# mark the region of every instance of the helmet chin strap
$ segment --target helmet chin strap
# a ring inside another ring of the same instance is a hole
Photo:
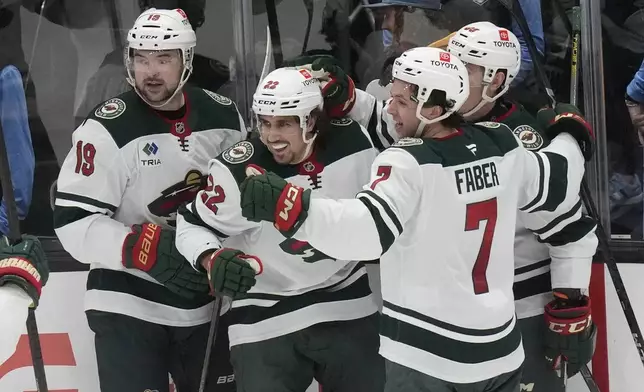
[[[306,135],[307,124],[310,116],[306,116],[301,118],[300,122],[302,139],[306,146],[304,153],[302,156],[302,158],[292,164],[298,164],[307,159],[311,154],[315,139],[316,139],[318,134],[314,133],[310,138],[307,138]]]
[[[465,118],[474,116],[474,114],[480,110],[485,104],[494,102],[508,90],[505,89],[498,93],[493,97],[491,97],[487,94],[490,84],[485,82],[485,86],[481,94],[481,101],[472,109],[463,115]]]

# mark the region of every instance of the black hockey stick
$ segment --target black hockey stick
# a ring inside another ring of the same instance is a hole
[[[213,346],[216,338],[222,305],[222,295],[216,295],[215,298],[211,320],[206,350],[201,376],[200,384],[199,388],[199,392],[204,392],[207,379],[208,376],[209,364]]]
[[[3,197],[7,211],[9,230],[7,237],[11,243],[19,242],[21,238],[20,231],[19,222],[13,187],[8,159],[8,151],[6,147],[3,130],[0,123],[0,182],[2,185]],[[48,392],[46,377],[39,336],[34,309],[30,306],[26,323],[31,354],[38,392]]]
[[[608,237],[601,222],[599,214],[592,199],[587,182],[582,179],[581,196],[591,218],[595,219],[597,225],[596,234],[598,238],[599,246],[601,252],[604,257],[605,261],[629,326],[634,341],[642,362],[644,365],[644,340],[627,293],[613,254],[609,246]],[[497,0],[502,6],[508,10],[516,21],[524,36],[531,56],[538,83],[541,85],[548,95],[554,106],[556,102],[554,94],[541,63],[537,49],[524,16],[518,0]],[[584,378],[591,389],[596,388],[596,384],[592,378]]]
[[[301,53],[303,56],[306,52],[307,48],[310,37],[310,32],[311,32],[314,10],[314,0],[303,0],[306,8],[308,16],[307,25],[304,38],[303,45]]]
[[[275,0],[265,0],[267,16],[268,20],[268,25],[270,30],[271,40],[273,47],[273,53],[274,59],[275,69],[282,67],[283,61],[283,55],[282,51],[278,20],[276,8]]]

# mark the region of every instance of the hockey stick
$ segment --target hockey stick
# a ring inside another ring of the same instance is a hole
[[[275,66],[275,68],[280,68],[283,63],[283,55],[281,47],[281,41],[277,13],[276,9],[275,0],[266,0],[266,9],[268,21],[268,26],[270,34],[273,47],[273,51]]]
[[[0,184],[2,185],[3,197],[7,211],[7,215],[9,230],[7,237],[11,243],[19,242],[21,238],[20,231],[19,222],[13,187],[8,159],[8,152],[4,137],[4,132],[0,123],[0,165]],[[39,392],[48,392],[46,377],[39,335],[36,321],[34,308],[30,307],[28,313],[26,324],[32,360],[37,388]]]
[[[303,56],[306,52],[310,36],[312,25],[314,10],[314,0],[303,0],[306,8],[308,16],[307,24],[301,53]]]
[[[603,226],[598,212],[592,199],[590,191],[587,182],[583,178],[581,189],[581,198],[587,209],[590,216],[596,221],[597,225],[596,234],[598,239],[600,251],[604,257],[605,261],[629,326],[635,344],[644,365],[644,341],[629,298],[628,296],[613,254],[609,246],[608,238]],[[531,56],[538,83],[541,85],[548,95],[554,106],[556,102],[555,96],[544,71],[538,54],[537,49],[522,11],[518,0],[497,0],[502,6],[508,10],[516,21],[524,36]],[[584,379],[591,390],[598,388],[592,376]],[[586,371],[589,375],[590,372],[585,364]]]
[[[222,295],[216,295],[215,298],[211,320],[205,355],[204,362],[202,369],[200,384],[199,388],[199,392],[204,392],[207,379],[208,375],[209,365],[212,350],[217,333],[222,305]]]
[[[591,217],[597,221],[597,235],[601,251],[605,259],[605,262],[614,285],[637,350],[644,366],[644,340],[638,323],[615,259],[609,246],[608,237],[600,219],[596,206],[592,200],[590,190],[586,181],[582,181],[582,197]],[[578,60],[579,46],[579,42],[581,34],[581,22],[580,7],[573,7],[571,17],[571,22],[573,30],[573,43],[571,59],[571,102],[576,106],[578,91],[578,72],[579,64]]]

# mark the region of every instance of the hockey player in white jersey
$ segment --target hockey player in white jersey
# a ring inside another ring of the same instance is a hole
[[[89,326],[94,332],[101,392],[139,392],[147,390],[168,391],[170,372],[178,391],[197,391],[204,360],[212,308],[210,289],[231,296],[246,292],[254,283],[254,271],[240,253],[217,255],[209,275],[194,270],[175,248],[173,228],[178,207],[193,199],[198,190],[203,188],[209,159],[246,137],[245,126],[234,103],[229,99],[212,92],[184,85],[191,73],[196,37],[182,9],[162,10],[153,8],[141,13],[128,33],[125,61],[132,90],[108,100],[96,108],[72,134],[72,148],[62,166],[58,180],[54,216],[56,233],[66,251],[79,262],[90,264],[85,301],[85,308]],[[235,391],[226,333],[218,333],[206,389],[210,391]]]
[[[594,350],[596,327],[592,324],[577,333],[566,333],[563,329],[551,327],[552,317],[590,317],[590,300],[586,295],[590,280],[592,258],[596,251],[598,241],[595,234],[596,223],[584,213],[577,214],[581,209],[581,203],[577,203],[571,211],[564,212],[563,216],[575,213],[580,219],[570,221],[553,235],[541,242],[525,225],[520,214],[517,223],[515,241],[515,281],[514,288],[515,304],[523,339],[526,356],[521,383],[535,392],[565,392],[565,386],[553,368],[559,370],[565,357],[568,378],[577,373],[580,367],[591,360]],[[513,33],[488,22],[478,22],[463,27],[448,40],[447,50],[467,64],[470,80],[470,97],[460,110],[469,122],[497,121],[508,125],[528,150],[537,151],[548,145],[549,141],[542,124],[533,117],[519,104],[503,97],[521,67],[521,50],[519,41]],[[573,112],[575,107],[567,107],[566,111]],[[567,105],[558,105],[559,110]]]
[[[178,217],[176,242],[178,250],[199,269],[214,255],[235,249],[261,257],[264,268],[254,287],[245,294],[236,298],[226,316],[231,318],[229,333],[232,360],[238,390],[246,392],[285,391],[305,391],[315,378],[324,390],[340,392],[381,392],[384,385],[384,361],[378,354],[378,308],[373,298],[365,268],[360,262],[332,258],[301,241],[286,239],[270,224],[248,221],[241,215],[239,185],[245,177],[246,166],[250,164],[267,168],[307,189],[317,196],[352,197],[369,178],[370,167],[378,152],[364,129],[351,119],[325,119],[320,84],[308,71],[282,68],[271,72],[260,82],[253,98],[253,110],[258,119],[260,137],[238,143],[210,162],[208,185]]]
[[[518,391],[524,353],[513,307],[513,253],[517,206],[526,215],[525,224],[546,239],[573,218],[555,219],[575,205],[584,171],[584,158],[591,155],[592,141],[585,128],[566,117],[560,117],[549,130],[554,138],[550,146],[538,153],[527,151],[508,127],[498,123],[466,125],[456,113],[469,96],[468,75],[464,64],[448,52],[433,48],[416,48],[406,52],[394,62],[392,96],[388,111],[395,121],[397,133],[403,138],[378,156],[372,167],[371,179],[355,199],[335,200],[311,197],[310,192],[271,173],[249,176],[241,185],[242,214],[251,221],[266,221],[276,226],[286,238],[306,241],[317,250],[336,258],[371,260],[380,258],[384,307],[381,322],[381,354],[386,358],[387,374],[385,391]],[[561,132],[569,128],[575,137]]]
[[[20,337],[24,329],[29,306],[37,307],[40,299],[42,288],[47,282],[49,275],[49,268],[46,257],[41,244],[37,237],[29,235],[23,235],[20,241],[11,245],[6,237],[0,238],[0,314],[6,315],[0,319],[0,364],[4,363],[14,352]]]
[[[589,284],[592,258],[596,250],[595,222],[583,212],[546,241],[549,246],[539,241],[537,236],[527,229],[519,215],[515,240],[515,280],[514,291],[517,314],[523,338],[526,355],[521,383],[535,391],[563,391],[564,387],[559,374],[551,370],[560,368],[562,358],[566,358],[568,378],[577,373],[581,365],[588,363],[593,355],[596,330],[594,324],[576,334],[563,334],[563,330],[549,331],[547,326],[554,309],[558,309],[560,318],[569,309],[574,309],[570,317],[582,314],[590,318],[590,303],[586,294]],[[521,67],[521,51],[519,41],[512,32],[488,22],[477,22],[466,26],[431,45],[445,49],[463,61],[468,69],[470,88],[470,95],[459,111],[470,122],[500,122],[510,127],[526,149],[536,151],[548,145],[549,141],[544,131],[542,121],[538,121],[519,104],[506,99],[505,95]],[[349,90],[335,94],[341,97],[358,97],[349,116],[367,126],[370,132],[386,135],[394,123],[387,109],[388,102],[378,102],[376,98],[362,91],[350,91],[353,84],[346,81],[334,84]],[[319,56],[297,59],[293,64],[302,65],[308,63],[307,69],[324,79],[339,80],[350,78],[327,58]],[[560,104],[559,108],[573,113],[576,108]],[[581,203],[574,205],[574,212],[581,210]],[[565,261],[557,256],[566,253]],[[548,311],[544,321],[544,308]]]

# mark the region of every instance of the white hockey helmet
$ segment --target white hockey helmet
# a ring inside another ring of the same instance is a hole
[[[319,80],[315,78],[305,69],[279,68],[268,74],[259,84],[253,96],[252,108],[256,116],[262,115],[273,116],[295,116],[299,118],[302,131],[302,137],[305,143],[311,143],[315,139],[315,135],[309,138],[306,137],[307,124],[312,111],[316,109],[323,110],[323,99]]]
[[[127,35],[127,44],[125,50],[125,63],[128,75],[127,81],[141,97],[145,100],[136,87],[134,76],[132,72],[132,64],[133,50],[148,50],[152,51],[173,50],[180,50],[182,56],[183,68],[179,84],[173,95],[161,105],[150,105],[157,107],[162,106],[173,98],[176,93],[183,87],[193,70],[192,65],[196,43],[196,36],[184,11],[178,8],[171,10],[150,8],[142,13],[136,20],[133,27],[129,31]]]
[[[395,60],[392,72],[393,78],[415,85],[419,88],[416,97],[418,104],[416,116],[421,122],[415,136],[420,136],[425,125],[435,123],[448,117],[459,109],[467,99],[469,94],[469,84],[468,73],[463,63],[457,58],[446,51],[437,48],[423,47],[416,47],[405,52]],[[445,113],[438,117],[430,120],[424,117],[421,113],[424,104],[428,101],[431,93],[436,90],[445,92],[446,100],[450,106],[445,108]]]
[[[510,31],[486,21],[469,24],[465,26],[452,36],[448,44],[447,50],[465,63],[484,67],[482,100],[477,106],[464,115],[471,115],[487,102],[493,102],[508,91],[510,85],[518,73],[521,65],[521,49],[518,38]],[[503,87],[492,98],[488,94],[488,87],[499,69],[506,69],[506,79]]]

